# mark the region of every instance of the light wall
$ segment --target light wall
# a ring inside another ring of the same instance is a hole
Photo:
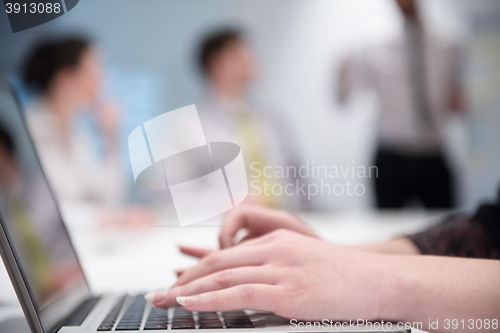
[[[366,165],[371,163],[374,146],[375,99],[369,94],[361,95],[347,107],[338,106],[334,95],[336,66],[341,58],[354,48],[386,38],[399,29],[401,23],[394,5],[390,0],[272,0],[261,1],[201,0],[82,0],[75,9],[58,19],[38,28],[16,34],[15,38],[8,31],[4,13],[0,14],[1,25],[0,44],[8,46],[0,51],[0,71],[12,71],[32,40],[42,35],[71,31],[83,31],[95,38],[106,57],[109,75],[107,95],[121,98],[129,116],[125,123],[124,136],[138,124],[156,114],[198,101],[204,87],[195,63],[196,44],[202,34],[221,25],[236,25],[244,28],[258,56],[261,74],[253,88],[252,94],[274,108],[280,116],[291,124],[304,162],[308,160],[320,165]],[[478,177],[489,178],[488,185],[500,178],[488,162],[486,175],[479,170],[471,171],[468,165],[468,129],[462,120],[456,120],[449,125],[450,153],[457,166],[462,191],[461,206],[472,207],[482,198],[492,196],[495,185],[487,187],[470,185],[477,182]],[[427,0],[422,3],[423,10],[430,23],[445,32],[469,38],[468,12],[472,9],[462,0]],[[318,209],[370,207],[373,200],[370,181],[365,181],[369,193],[365,196],[317,197],[313,205]]]

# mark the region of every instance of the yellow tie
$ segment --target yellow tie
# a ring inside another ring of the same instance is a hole
[[[266,164],[261,133],[258,122],[254,115],[252,110],[247,106],[242,106],[237,110],[236,117],[237,129],[242,142],[244,156],[249,158],[247,165],[254,163],[253,168],[260,171],[260,176],[257,178],[252,178],[252,180],[257,179],[261,192],[259,198],[265,206],[272,207],[277,207],[278,205],[279,198],[272,194],[272,187],[275,183],[275,180],[271,177],[266,177],[263,172]],[[265,192],[264,182],[267,182],[267,196]]]

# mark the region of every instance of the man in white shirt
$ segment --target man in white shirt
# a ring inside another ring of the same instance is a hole
[[[208,34],[200,44],[199,63],[207,82],[207,93],[205,99],[199,106],[200,118],[207,141],[224,141],[237,143],[241,147],[247,170],[250,185],[248,201],[271,207],[283,207],[294,208],[301,201],[301,197],[291,197],[283,195],[276,195],[285,184],[296,181],[294,179],[274,177],[270,171],[279,166],[285,167],[297,164],[296,153],[297,146],[293,144],[293,140],[290,136],[290,131],[286,131],[286,119],[275,120],[270,112],[262,112],[270,109],[260,105],[248,97],[248,89],[252,82],[255,75],[255,66],[252,51],[245,41],[241,32],[235,29],[222,29]]]
[[[404,26],[403,33],[393,40],[368,48],[358,55],[351,58],[343,64],[340,72],[339,95],[341,102],[346,99],[352,87],[356,85],[368,86],[376,92],[379,104],[378,137],[378,150],[376,160],[379,174],[375,181],[378,208],[400,208],[414,200],[419,200],[426,208],[452,208],[455,203],[454,181],[443,152],[442,128],[448,111],[454,110],[459,112],[463,111],[460,76],[461,64],[459,48],[456,44],[431,31],[427,27],[423,26],[416,1],[412,0],[395,0],[404,18]]]

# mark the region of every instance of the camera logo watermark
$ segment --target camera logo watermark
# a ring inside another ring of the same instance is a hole
[[[242,202],[248,194],[248,185],[244,161],[240,147],[234,143],[226,142],[207,142],[200,121],[195,105],[191,105],[165,113],[146,122],[132,131],[128,139],[129,152],[132,170],[136,184],[141,187],[151,189],[170,189],[177,215],[181,226],[185,226],[206,220],[224,213]]]

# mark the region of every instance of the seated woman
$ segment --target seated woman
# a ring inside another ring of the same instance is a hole
[[[189,311],[226,311],[240,309],[270,311],[282,317],[306,320],[347,320],[355,318],[411,322],[419,321],[425,324],[439,320],[439,331],[446,331],[444,320],[465,319],[465,330],[460,326],[456,331],[480,331],[475,327],[468,329],[469,320],[488,319],[490,329],[497,330],[500,310],[500,198],[497,204],[481,206],[473,217],[451,219],[422,233],[384,243],[352,247],[336,246],[323,241],[304,223],[290,213],[251,206],[236,207],[226,218],[220,236],[221,250],[210,250],[182,247],[181,252],[202,258],[198,264],[182,272],[177,282],[167,291],[146,295],[155,307],[166,308],[180,304]],[[232,243],[234,236],[242,227],[249,232],[239,244]]]
[[[150,223],[154,217],[149,211],[140,207],[114,208],[124,200],[125,184],[122,173],[118,138],[119,124],[119,112],[113,103],[105,102],[99,97],[101,88],[102,72],[99,51],[88,41],[79,37],[69,37],[64,39],[42,42],[35,46],[27,58],[23,71],[24,80],[35,93],[37,99],[27,108],[27,123],[46,175],[58,199],[64,201],[91,203],[100,208],[98,219],[106,225],[142,225]],[[97,141],[102,142],[102,154],[98,153],[92,145],[93,138],[77,126],[78,115],[87,110],[98,126]]]
[[[98,52],[83,38],[68,38],[63,40],[43,42],[37,45],[29,56],[24,67],[24,79],[37,94],[34,102],[28,107],[27,122],[46,173],[59,199],[91,201],[108,204],[119,202],[123,192],[121,174],[119,164],[118,127],[118,112],[108,104],[101,103],[98,98],[101,82],[101,71]],[[99,138],[103,139],[105,149],[102,158],[95,152],[91,144],[93,139],[76,125],[76,117],[88,108],[93,111],[92,114],[100,128]]]

